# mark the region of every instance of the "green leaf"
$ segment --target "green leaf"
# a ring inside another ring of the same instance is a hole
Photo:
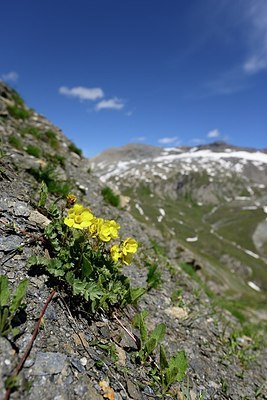
[[[175,356],[171,357],[169,363],[170,368],[178,368],[178,372],[177,379],[178,381],[182,381],[184,379],[186,371],[188,367],[188,361],[186,355],[184,351],[179,351],[181,352],[177,352]]]
[[[8,306],[4,306],[3,309],[1,306],[0,311],[0,332],[2,336],[4,336],[9,333],[10,327],[10,314]]]
[[[152,338],[149,338],[145,344],[145,348],[147,355],[149,355],[154,351],[157,346],[158,343],[156,339],[151,337]]]
[[[57,259],[59,258],[53,258],[55,259],[50,259],[47,266],[47,270],[52,274],[57,277],[62,276],[66,275],[65,274],[64,268],[63,268],[61,260]]]
[[[178,380],[178,375],[179,371],[178,367],[174,367],[174,366],[166,369],[166,373],[165,377],[166,381],[166,386],[168,387],[172,384],[177,380]]]
[[[140,315],[139,324],[140,334],[141,346],[141,350],[144,346],[145,341],[146,342],[148,336],[147,329],[145,321],[145,318],[143,312],[141,312]]]
[[[5,275],[1,275],[0,278],[0,305],[3,306],[7,304],[10,296],[10,293],[8,285],[8,279]]]
[[[161,371],[164,371],[167,367],[168,369],[168,362],[164,346],[162,345],[160,345],[160,367]]]
[[[46,203],[48,195],[48,189],[46,183],[43,181],[42,181],[40,189],[40,198],[38,204],[39,207],[44,207]]]
[[[72,286],[74,295],[80,294],[84,295],[85,292],[86,282],[84,282],[79,279],[74,279],[73,285]]]
[[[163,323],[161,323],[156,326],[151,334],[151,338],[154,338],[158,344],[164,339],[166,332],[166,325]]]
[[[20,332],[20,329],[16,327],[12,329],[11,332],[13,336],[14,337],[18,336]]]
[[[24,298],[26,294],[28,284],[28,280],[26,279],[25,279],[19,284],[13,296],[11,303],[10,310],[11,314],[15,314],[15,313],[18,309],[20,307],[21,303]]]
[[[50,205],[49,210],[50,215],[54,218],[59,218],[60,216],[60,212],[56,204],[54,203]]]
[[[45,257],[33,255],[31,256],[30,256],[27,262],[27,265],[30,267],[35,266],[39,266],[46,267],[48,265],[49,261],[49,259]]]
[[[146,289],[144,288],[131,288],[130,291],[131,303],[135,303],[146,291]]]
[[[82,269],[81,267],[82,274],[82,278],[86,278],[90,277],[91,274],[93,270],[90,260],[84,255],[83,254],[82,261]]]
[[[85,295],[86,300],[90,299],[92,302],[97,299],[100,299],[103,294],[103,291],[94,283],[89,283],[88,285],[87,283]]]
[[[144,320],[149,314],[150,313],[146,310],[144,310],[140,313],[135,314],[133,319],[132,323],[134,327],[140,330],[140,316],[142,313]]]
[[[148,290],[153,289],[151,288],[156,288],[160,285],[161,281],[161,274],[158,270],[157,272],[158,267],[156,264],[152,265],[148,264],[149,268],[146,281],[147,282]]]

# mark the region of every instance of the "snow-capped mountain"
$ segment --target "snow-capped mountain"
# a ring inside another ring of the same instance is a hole
[[[191,251],[198,257],[205,259],[205,275],[208,282],[217,282],[220,291],[244,293],[244,286],[252,291],[267,291],[267,152],[253,149],[235,147],[222,142],[216,142],[212,144],[195,147],[186,147],[164,148],[134,144],[119,148],[110,149],[90,160],[93,173],[97,175],[103,183],[118,191],[128,199],[127,207],[136,218],[162,235],[162,242],[166,246],[173,247],[174,242]],[[240,284],[245,285],[240,289]]]
[[[144,183],[155,187],[155,182],[162,188],[162,181],[166,181],[168,187],[171,180],[177,186],[172,188],[176,192],[191,182],[191,188],[199,200],[204,200],[216,203],[216,199],[222,201],[222,196],[233,198],[245,192],[250,196],[256,191],[265,191],[267,183],[267,153],[250,149],[243,149],[228,145],[222,142],[217,142],[207,146],[203,146],[188,148],[179,147],[171,148],[163,148],[139,145],[129,145],[121,148],[108,150],[91,160],[93,169],[103,182],[115,182],[119,187],[137,185]],[[209,195],[203,199],[203,183]],[[195,189],[201,187],[201,191]],[[225,185],[219,188],[221,184]]]

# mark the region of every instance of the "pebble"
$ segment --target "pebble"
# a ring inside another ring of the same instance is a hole
[[[22,202],[16,202],[14,208],[14,214],[17,216],[28,217],[30,215],[30,211],[26,203]]]

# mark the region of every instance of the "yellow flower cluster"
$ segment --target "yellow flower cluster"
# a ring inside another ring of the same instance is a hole
[[[72,208],[68,210],[68,216],[64,219],[64,223],[68,226],[72,228],[81,229],[88,228],[90,233],[94,237],[99,237],[102,242],[108,242],[112,239],[118,238],[118,230],[121,226],[113,220],[105,220],[102,218],[98,218],[94,216],[89,208],[85,208],[82,204],[75,204]]]
[[[85,208],[82,204],[74,204],[74,206],[68,210],[68,216],[64,219],[64,223],[71,228],[82,229],[87,228],[92,238],[98,237],[102,242],[108,242],[112,239],[116,239],[119,238],[118,231],[120,229],[120,225],[114,220],[106,220],[102,218],[98,218],[94,216],[89,208]],[[110,249],[110,254],[113,261],[117,263],[120,259],[124,264],[128,265],[132,262],[133,255],[137,250],[138,244],[136,240],[132,238],[128,238],[119,244],[114,244]]]
[[[135,254],[138,248],[138,244],[137,241],[133,238],[127,238],[127,239],[123,241],[120,245],[116,244],[113,245],[110,250],[113,261],[118,262],[119,258],[124,264],[128,265],[131,263],[133,256],[134,252]]]
[[[79,204],[75,204],[72,208],[68,210],[68,215],[69,216],[64,219],[64,223],[68,226],[72,228],[80,229],[89,228],[94,217],[90,209],[89,208],[85,208],[83,205]]]

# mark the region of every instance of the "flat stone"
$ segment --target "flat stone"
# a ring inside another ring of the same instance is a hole
[[[22,240],[19,236],[15,235],[11,235],[7,237],[0,237],[0,251],[7,252],[9,252],[15,250],[21,245],[22,241]]]
[[[35,363],[33,368],[32,369],[31,374],[34,375],[52,375],[60,373],[64,367],[67,356],[64,354],[56,352],[45,352],[47,353],[42,352],[38,352],[36,355]]]
[[[182,319],[187,317],[188,316],[188,312],[183,308],[179,307],[169,307],[164,310],[166,314],[172,318],[178,319]]]
[[[35,210],[31,212],[29,216],[29,221],[36,223],[38,225],[43,227],[48,225],[51,222],[47,217],[40,213],[36,210]]]
[[[137,400],[141,398],[141,395],[139,391],[136,386],[137,385],[135,385],[131,382],[133,381],[127,380],[127,390],[131,398],[135,399]]]

